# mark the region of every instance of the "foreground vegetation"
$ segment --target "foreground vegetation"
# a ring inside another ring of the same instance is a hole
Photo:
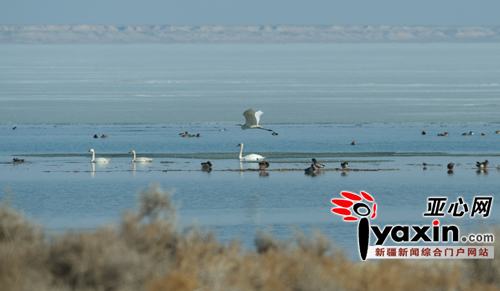
[[[90,232],[70,232],[51,236],[3,203],[0,207],[0,291],[89,290],[145,290],[149,291],[172,290],[494,290],[500,290],[500,264],[498,243],[496,247],[497,260],[448,261],[428,262],[405,261],[353,262],[331,246],[327,239],[318,234],[313,237],[298,236],[291,242],[278,241],[267,234],[258,234],[255,241],[255,251],[242,249],[237,242],[226,244],[219,243],[212,234],[201,231],[195,228],[181,231],[175,228],[175,212],[168,195],[157,188],[151,188],[141,193],[138,210],[125,214],[118,226],[98,229]]]

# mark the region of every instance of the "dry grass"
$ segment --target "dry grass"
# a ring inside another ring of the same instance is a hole
[[[290,242],[279,241],[265,233],[258,233],[255,240],[256,251],[243,250],[236,242],[225,244],[219,243],[212,234],[194,228],[181,232],[175,228],[175,212],[168,195],[159,189],[153,187],[141,193],[138,210],[124,215],[118,227],[98,229],[90,232],[72,232],[56,235],[44,235],[42,230],[6,205],[0,205],[0,291],[88,290],[119,291],[136,290],[156,291],[171,290],[367,290],[500,290],[500,259],[488,260],[423,262],[407,261],[351,262],[340,252],[332,248],[328,240],[320,234],[310,237],[298,235]]]

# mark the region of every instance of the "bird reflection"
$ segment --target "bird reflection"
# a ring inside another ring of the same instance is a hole
[[[484,168],[486,169],[477,169],[476,172],[477,175],[483,175],[481,174],[485,175],[488,175],[488,169]]]
[[[244,172],[243,164],[240,160],[239,166],[240,172],[239,170],[240,176],[243,176]]]
[[[265,170],[260,170],[259,172],[259,176],[262,177],[267,177],[269,176],[269,172],[268,172]]]
[[[132,162],[131,165],[131,172],[133,176],[135,176],[137,168],[136,163]]]

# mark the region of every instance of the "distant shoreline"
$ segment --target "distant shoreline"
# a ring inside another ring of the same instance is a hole
[[[209,25],[193,26],[168,25],[0,25],[0,44],[17,43],[23,44],[84,43],[340,43],[363,42],[399,42],[403,43],[414,42],[500,42],[500,26],[400,26],[378,25],[355,25],[351,26],[335,25],[312,25],[308,26],[288,25],[258,25],[236,26]]]

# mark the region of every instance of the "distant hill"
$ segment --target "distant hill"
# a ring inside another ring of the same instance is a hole
[[[216,25],[198,26],[148,25],[30,25],[26,26],[8,25],[0,25],[0,43],[266,43],[319,42],[331,43],[340,42],[496,42],[500,41],[500,27],[488,27],[482,26],[470,27],[397,26],[303,26],[281,25],[241,26],[220,26]]]

